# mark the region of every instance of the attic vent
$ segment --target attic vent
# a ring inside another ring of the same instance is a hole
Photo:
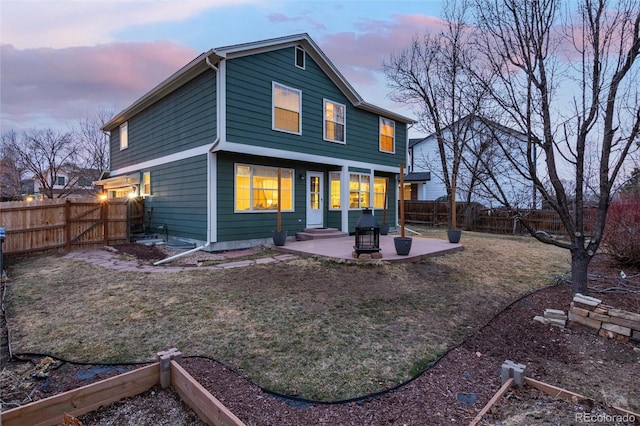
[[[303,69],[305,69],[305,50],[298,46],[295,50],[295,63],[296,67]]]

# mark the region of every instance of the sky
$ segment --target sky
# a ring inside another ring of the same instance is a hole
[[[102,110],[118,113],[201,53],[213,48],[307,32],[365,101],[413,118],[411,110],[390,100],[386,79],[380,69],[392,53],[406,49],[414,36],[439,29],[442,2],[437,0],[109,0],[0,0],[0,132],[38,128],[69,129],[83,118]]]

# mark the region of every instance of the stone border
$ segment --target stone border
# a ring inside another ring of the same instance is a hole
[[[619,341],[628,342],[629,340],[640,342],[640,314],[619,309],[603,304],[602,300],[576,293],[571,303],[568,316],[569,321],[575,324],[579,324],[592,330],[600,336],[615,339]]]

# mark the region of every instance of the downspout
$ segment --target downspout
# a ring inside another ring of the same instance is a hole
[[[409,158],[409,131],[415,123],[410,123],[407,128],[405,137],[406,141],[405,146],[405,163]],[[395,214],[396,222],[396,228],[398,228],[400,224],[399,221],[399,201],[400,199],[398,190],[396,190]],[[400,191],[403,191],[405,189],[399,187],[399,175],[396,179],[396,183],[395,188],[399,188]],[[412,160],[411,169],[413,172],[413,155],[411,159]]]
[[[220,103],[220,89],[219,85],[220,81],[218,68],[211,62],[209,56],[205,56],[205,61],[208,66],[216,73],[216,129],[216,136],[213,145],[214,147],[219,143],[220,139],[219,131],[221,122],[220,110],[221,112]]]
[[[207,162],[208,166],[207,181],[207,242],[206,247],[210,246],[211,242],[215,239],[217,240],[217,235],[214,237],[213,233],[212,222],[217,204],[212,202],[212,180],[215,180],[213,175],[217,168],[212,168],[212,153],[210,152]],[[220,130],[221,120],[220,95],[221,91],[220,86],[220,74],[218,69],[210,60],[209,55],[205,55],[205,63],[216,73],[216,132],[215,139],[212,146],[212,150],[217,146],[220,141]]]

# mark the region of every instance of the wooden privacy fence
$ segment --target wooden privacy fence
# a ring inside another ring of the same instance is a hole
[[[125,199],[99,201],[92,199],[53,199],[51,200],[8,202],[0,203],[0,227],[6,228],[6,239],[3,246],[4,254],[22,254],[54,249],[90,248],[95,246],[122,243],[127,241],[128,237],[130,202]]]
[[[456,204],[458,226],[465,230],[504,234],[526,234],[528,230],[522,225],[521,220],[525,220],[533,229],[555,235],[561,235],[566,234],[559,216],[554,210],[526,210],[488,209],[477,203],[468,204],[460,202]],[[405,201],[405,222],[437,227],[448,227],[448,214],[450,207],[448,201]],[[585,219],[585,233],[590,234],[593,230],[593,226],[595,219],[596,209],[592,207],[585,207],[584,211]]]

